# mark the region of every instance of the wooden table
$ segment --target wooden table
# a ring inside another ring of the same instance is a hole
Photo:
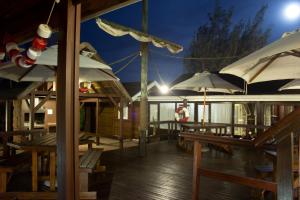
[[[48,152],[50,156],[49,163],[49,173],[50,187],[50,191],[55,191],[56,173],[56,150],[57,146],[56,139],[56,134],[54,133],[49,133],[51,134],[44,135],[34,139],[35,140],[18,143],[7,143],[7,145],[13,148],[26,151],[30,151],[32,155],[32,190],[33,192],[37,192],[38,188],[38,153],[43,152]],[[80,140],[79,144],[88,144],[90,149],[92,141],[85,138],[81,140]]]
[[[215,129],[217,135],[222,135],[223,132],[226,136],[226,130],[227,126],[223,124],[220,124],[208,123],[203,126],[203,124],[201,123],[182,123],[180,124],[183,129],[194,129],[195,132],[201,132],[199,131],[204,130],[204,132],[211,132],[211,129]]]

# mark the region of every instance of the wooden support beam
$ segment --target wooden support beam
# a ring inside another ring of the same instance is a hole
[[[256,125],[264,125],[264,105],[260,102],[256,102],[255,109],[256,107]],[[260,129],[256,129],[257,136],[258,135],[260,134],[264,131]]]
[[[139,150],[140,156],[145,156],[146,154],[146,139],[148,132],[148,93],[147,89],[148,83],[148,43],[142,43],[141,46],[142,57],[141,58],[141,89],[140,110],[140,116],[139,129],[140,134],[139,141]],[[145,33],[149,32],[148,31],[148,0],[143,0],[142,13],[142,31]]]
[[[280,200],[293,200],[293,179],[294,181],[293,174],[293,133],[288,134],[283,140],[279,141],[277,147],[277,178],[277,199]]]
[[[17,99],[22,99],[26,97],[29,93],[34,92],[34,90],[38,88],[38,87],[42,85],[42,82],[32,82],[27,88],[17,95]]]
[[[100,111],[99,107],[100,103],[99,104],[99,99],[97,99],[96,104],[96,113],[95,111],[96,117],[95,116],[96,120],[96,144],[99,145],[100,143],[100,132],[99,127],[100,129],[99,124],[99,119]]]
[[[51,97],[52,96],[52,92],[48,92],[50,93],[41,101],[40,101],[38,105],[34,107],[34,113],[38,111]]]
[[[33,130],[34,128],[35,114],[34,110],[35,102],[35,94],[33,91],[30,96],[30,130]]]
[[[234,120],[235,118],[235,104],[233,101],[231,104],[231,135],[234,136],[235,134]]]
[[[30,103],[28,99],[25,99],[25,102],[28,108],[29,110],[30,108]]]
[[[58,56],[57,81],[57,138],[58,166],[57,164],[58,199],[71,200],[79,200],[79,184],[78,139],[80,126],[79,119],[79,72],[79,57],[80,35],[81,4],[74,5],[72,0],[66,0],[60,2],[59,6],[60,20]]]
[[[112,95],[106,92],[103,94],[105,94],[107,98],[109,98],[113,105],[119,109],[119,105],[118,104],[115,100]],[[99,81],[99,85],[103,88],[101,89],[105,90],[105,86],[101,83]]]
[[[123,129],[123,125],[124,107],[123,109],[124,105],[124,102],[122,98],[121,98],[120,102],[120,106],[119,113],[120,111],[119,127],[119,136],[120,148],[120,152],[123,153],[124,149]]]

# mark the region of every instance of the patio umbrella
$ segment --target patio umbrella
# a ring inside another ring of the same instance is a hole
[[[296,80],[291,81],[286,84],[277,90],[281,91],[284,90],[285,90],[300,89],[300,79],[296,79]]]
[[[224,80],[218,76],[218,75],[207,72],[203,72],[201,73],[196,73],[190,78],[186,80],[174,85],[174,86],[170,88],[173,90],[190,90],[198,92],[204,92],[203,109],[203,117],[202,121],[204,127],[205,124],[205,115],[206,97],[206,93],[209,92],[214,92],[229,93],[234,94],[232,93],[239,91],[243,91],[240,88]]]
[[[241,59],[222,69],[219,73],[231,74],[243,78],[248,84],[258,82],[268,81],[272,80],[291,79],[300,79],[300,67],[299,69],[300,61],[300,33],[298,29],[296,31],[288,33],[283,34],[282,38],[264,47]]]
[[[29,69],[17,67],[14,63],[6,63],[0,66],[0,77],[3,78],[12,80],[17,82],[24,81],[31,81],[35,82],[36,81],[40,82],[47,81],[55,81],[57,61],[57,44],[48,48],[42,54],[37,60],[35,65]],[[80,61],[79,66],[80,64],[80,74],[79,79],[81,82],[90,81],[96,81],[117,80],[117,77],[113,73],[109,66],[101,62],[92,59],[86,56],[80,55],[79,59]]]

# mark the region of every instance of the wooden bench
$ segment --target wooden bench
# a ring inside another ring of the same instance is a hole
[[[6,192],[7,183],[11,177],[12,173],[21,168],[24,167],[25,163],[29,163],[29,162],[31,159],[31,154],[26,152],[15,155],[15,156],[7,158],[0,161],[0,192]]]
[[[89,173],[101,172],[105,171],[105,166],[100,166],[100,158],[102,153],[102,149],[91,149],[93,150],[88,150],[80,159],[80,191],[84,192],[87,191],[88,191],[88,177]]]

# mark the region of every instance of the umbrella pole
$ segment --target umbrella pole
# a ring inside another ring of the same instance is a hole
[[[203,113],[202,122],[202,126],[205,127],[205,114],[206,100],[206,88],[204,88],[204,93],[203,108]]]

